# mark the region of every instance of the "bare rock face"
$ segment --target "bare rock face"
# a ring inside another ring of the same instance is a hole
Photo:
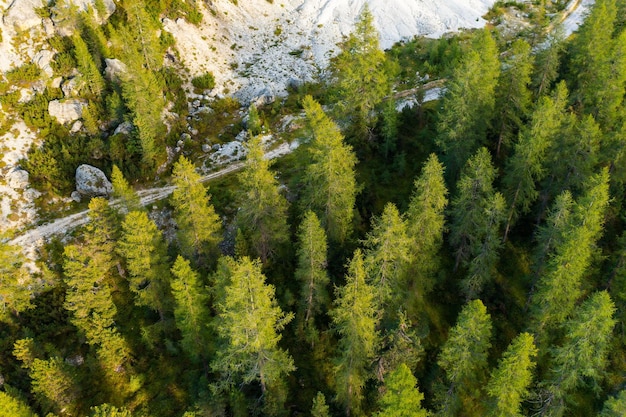
[[[81,195],[90,197],[101,196],[107,197],[111,195],[113,190],[111,182],[107,178],[105,174],[99,169],[90,165],[84,164],[79,166],[76,170],[75,178],[76,182],[76,189]]]
[[[54,71],[51,65],[54,56],[54,52],[47,50],[42,50],[37,52],[33,58],[32,61],[39,66],[42,71],[49,77],[51,77],[54,75]]]
[[[7,183],[9,187],[15,190],[25,189],[29,183],[29,174],[27,171],[20,169],[15,169],[11,171],[6,175]]]
[[[84,100],[74,99],[64,100],[65,101],[54,100],[49,102],[48,109],[49,114],[57,119],[59,123],[63,124],[72,122],[81,118],[83,108],[87,106],[87,102]]]
[[[3,17],[3,23],[8,27],[13,27],[17,33],[18,32],[28,30],[41,24],[42,20],[35,11],[34,9],[42,6],[41,0],[11,0]]]
[[[120,80],[119,79],[120,74],[126,73],[127,68],[125,64],[121,61],[117,59],[105,59],[106,66],[105,70],[105,74],[106,78],[112,81]]]

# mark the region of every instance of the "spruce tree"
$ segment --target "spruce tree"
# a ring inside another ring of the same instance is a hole
[[[451,79],[447,84],[446,93],[442,100],[442,108],[439,116],[438,127],[438,135],[436,141],[444,155],[448,176],[455,181],[458,174],[468,159],[482,146],[486,144],[487,131],[493,117],[495,102],[495,91],[500,71],[500,65],[496,43],[488,29],[484,29],[477,32],[473,39],[471,49],[465,53],[461,63],[455,69]]]
[[[378,402],[380,409],[381,410],[374,415],[378,417],[428,417],[427,411],[420,406],[424,396],[417,388],[417,381],[406,364],[402,363],[399,367],[392,372],[386,377],[382,395]]]
[[[615,325],[613,317],[615,307],[611,299],[606,291],[600,291],[593,294],[579,306],[574,311],[571,318],[564,324],[565,338],[562,344],[552,349],[552,364],[548,379],[540,384],[544,397],[540,414],[557,417],[563,416],[567,409],[568,395],[575,389],[588,383],[597,386],[607,362],[608,350],[611,345],[612,332]]]
[[[602,417],[621,417],[626,415],[626,390],[621,390],[617,396],[611,397],[605,401],[603,409],[599,416]]]
[[[267,263],[289,239],[289,232],[286,220],[288,203],[284,196],[280,194],[278,182],[270,169],[270,161],[264,157],[264,152],[260,137],[254,137],[248,143],[248,152],[243,172],[239,176],[241,187],[239,197],[239,210],[237,214],[237,224],[246,240],[252,255],[260,258],[263,263]]]
[[[448,386],[446,394],[442,396],[440,415],[445,416],[451,416],[456,415],[457,410],[470,407],[471,402],[479,398],[485,371],[487,365],[488,351],[491,345],[490,341],[492,332],[491,318],[482,302],[477,299],[469,302],[464,306],[458,317],[456,324],[450,331],[447,339],[442,348],[437,361],[438,365],[445,371]]]
[[[486,283],[493,279],[495,265],[498,259],[498,251],[501,245],[501,241],[498,235],[500,226],[504,220],[505,206],[504,198],[492,188],[496,174],[489,152],[486,148],[482,148],[467,162],[457,186],[458,190],[457,196],[452,201],[452,217],[450,243],[456,248],[456,269],[460,266],[467,268],[468,274],[461,284],[468,299],[474,298],[479,294]]]
[[[93,98],[99,98],[105,86],[104,80],[85,43],[78,33],[76,33],[71,37],[74,45],[74,54],[78,68],[85,83],[85,86]]]
[[[195,166],[183,156],[174,164],[172,182],[176,188],[173,192],[171,199],[178,228],[178,237],[182,254],[200,265],[215,262],[206,258],[219,254],[217,245],[221,239],[221,221],[210,202],[210,197],[207,190],[201,183],[201,177],[195,170]]]
[[[445,230],[445,218],[444,211],[448,203],[447,190],[444,179],[444,168],[437,158],[435,154],[431,154],[425,163],[419,177],[415,180],[413,193],[405,216],[407,224],[407,234],[410,240],[409,249],[409,287],[415,288],[418,297],[422,298],[434,283],[433,278],[439,266],[439,253],[443,240],[443,234]]]
[[[335,360],[334,377],[334,385],[338,402],[344,406],[347,416],[352,413],[359,414],[363,397],[363,390],[366,382],[370,377],[369,367],[374,357],[378,343],[378,333],[376,329],[378,320],[378,312],[374,298],[374,288],[367,284],[363,256],[358,248],[349,264],[345,286],[336,289],[336,307],[330,312],[333,326],[339,337],[338,350],[338,355]]]
[[[122,213],[126,214],[132,211],[138,211],[142,209],[140,200],[137,194],[130,185],[117,165],[113,165],[111,179],[113,190],[113,198],[119,199],[119,203],[122,208]]]
[[[336,89],[337,111],[341,120],[350,122],[358,134],[365,134],[368,128],[373,128],[376,123],[377,117],[374,109],[391,93],[392,81],[391,67],[387,61],[385,53],[379,48],[379,34],[373,23],[373,16],[366,3],[358,18],[354,30],[342,44],[340,53],[332,59],[330,64],[331,78],[333,85]]]
[[[122,224],[122,235],[117,246],[118,253],[125,259],[128,272],[128,279],[131,291],[135,294],[135,305],[144,306],[157,311],[163,320],[170,307],[171,296],[169,287],[170,281],[170,276],[167,258],[166,246],[162,236],[155,223],[149,219],[145,212],[133,211],[126,216]]]
[[[317,331],[315,323],[316,316],[326,310],[329,300],[328,293],[326,288],[329,282],[329,278],[327,270],[327,242],[326,235],[317,216],[312,211],[308,211],[305,215],[298,232],[298,265],[294,275],[301,285],[301,303],[299,325],[307,341],[314,343],[317,338]]]
[[[548,157],[552,146],[556,146],[555,142],[565,118],[565,108],[567,104],[567,90],[564,83],[559,83],[552,97],[542,96],[531,118],[530,124],[520,132],[518,141],[515,145],[513,154],[507,161],[504,177],[505,192],[509,208],[504,240],[506,239],[511,228],[520,216],[529,212],[532,205],[537,199],[539,194],[536,186],[548,175]]]
[[[311,409],[311,413],[312,417],[330,417],[329,407],[326,403],[325,395],[319,391],[313,399],[313,404]]]
[[[208,356],[210,345],[209,323],[211,319],[208,301],[208,291],[202,286],[199,275],[191,267],[189,262],[179,254],[171,270],[174,278],[171,283],[172,293],[175,301],[174,314],[176,325],[182,335],[181,346],[193,361],[204,361]]]
[[[215,357],[211,365],[213,370],[220,374],[218,388],[231,388],[254,382],[258,382],[264,395],[272,396],[273,389],[280,386],[283,378],[295,369],[290,354],[277,346],[281,338],[280,331],[293,319],[293,314],[285,314],[276,303],[274,287],[266,283],[260,263],[243,256],[233,267],[229,284],[224,288],[225,294],[215,323],[220,342]]]
[[[513,138],[523,124],[529,112],[532,98],[529,88],[531,80],[531,73],[533,66],[533,57],[531,53],[531,47],[525,40],[519,39],[514,41],[508,56],[503,63],[503,70],[499,77],[496,92],[496,109],[499,109],[493,126],[497,129],[498,140],[495,154],[499,156],[502,147],[508,148]]]
[[[486,415],[490,417],[521,417],[520,407],[522,402],[529,396],[529,388],[532,381],[532,372],[535,366],[534,359],[537,353],[533,338],[529,333],[521,333],[511,343],[500,360],[497,368],[493,370],[486,388],[488,398]]]
[[[564,36],[562,27],[557,24],[551,32],[547,36],[544,42],[544,47],[537,51],[535,59],[535,67],[532,76],[532,85],[535,97],[539,98],[547,94],[550,90],[552,84],[557,78],[559,74],[560,57],[564,47]]]
[[[352,230],[353,213],[357,189],[355,174],[355,167],[357,160],[351,147],[343,143],[343,138],[337,125],[325,114],[320,105],[310,96],[306,96],[303,101],[308,126],[312,134],[312,141],[309,149],[311,162],[306,168],[305,176],[307,180],[304,187],[302,201],[304,207],[315,212],[323,223],[328,236],[331,241],[341,243],[348,238]]]

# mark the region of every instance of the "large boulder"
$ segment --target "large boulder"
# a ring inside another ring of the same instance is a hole
[[[76,182],[76,190],[82,195],[90,197],[101,196],[107,197],[111,195],[113,190],[111,182],[107,178],[105,174],[99,169],[93,166],[86,164],[84,164],[79,166],[76,170],[75,178]]]
[[[118,81],[120,75],[126,72],[127,68],[125,64],[121,61],[117,59],[108,59],[108,58],[104,60],[106,64],[105,73],[106,78],[112,81]]]
[[[8,27],[13,27],[16,32],[23,32],[41,24],[42,18],[35,13],[35,9],[42,6],[42,0],[14,0],[9,2],[9,4],[3,16],[3,23]]]
[[[59,123],[63,124],[72,122],[81,118],[83,108],[87,106],[87,102],[85,100],[73,99],[69,99],[64,101],[54,100],[49,102],[48,109],[50,116],[55,117]]]

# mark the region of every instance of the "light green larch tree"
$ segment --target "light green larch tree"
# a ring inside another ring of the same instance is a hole
[[[208,257],[212,256],[216,257],[219,252],[217,245],[221,239],[221,222],[210,201],[210,196],[207,189],[201,184],[201,175],[196,172],[193,163],[182,155],[173,167],[172,181],[176,188],[171,195],[171,202],[174,208],[176,221],[178,228],[178,238],[182,255],[199,265],[214,264]]]
[[[343,142],[343,138],[337,125],[325,114],[320,105],[310,96],[306,96],[303,101],[303,105],[306,115],[306,120],[312,136],[309,150],[311,163],[306,167],[305,176],[307,180],[304,186],[302,204],[305,209],[310,209],[317,214],[325,228],[328,237],[331,241],[341,243],[345,241],[351,233],[353,227],[354,207],[357,190],[355,175],[355,167],[357,160],[351,147]]]
[[[130,185],[117,165],[113,165],[111,176],[111,181],[113,189],[113,196],[115,199],[119,199],[119,203],[122,209],[122,213],[126,214],[132,211],[138,211],[142,209],[139,197],[132,187]]]
[[[537,354],[537,350],[535,346],[533,337],[528,333],[521,333],[511,343],[504,353],[497,366],[492,372],[486,388],[488,398],[486,406],[486,416],[493,417],[521,417],[521,403],[528,398],[530,392],[529,388],[533,377],[532,373],[535,366],[534,360]]]
[[[372,375],[370,367],[375,355],[379,340],[377,328],[379,314],[374,299],[374,293],[375,289],[366,282],[366,273],[362,253],[358,248],[349,264],[346,279],[346,284],[336,289],[336,305],[330,314],[332,319],[332,325],[339,337],[338,349],[334,371],[334,386],[338,401],[344,408],[347,415],[359,414],[363,397],[363,390],[366,382]]]
[[[386,377],[381,398],[377,401],[381,410],[374,414],[377,417],[428,417],[427,411],[421,407],[421,403],[425,396],[417,389],[417,381],[406,364],[402,363]]]
[[[602,412],[600,413],[600,417],[621,417],[626,415],[626,390],[622,390],[617,395],[606,400]]]

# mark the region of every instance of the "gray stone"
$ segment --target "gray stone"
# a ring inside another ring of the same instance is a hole
[[[242,130],[235,138],[236,140],[240,142],[244,142],[246,140],[247,136],[247,132],[246,130]]]
[[[210,152],[212,148],[210,144],[205,144],[207,143],[203,144],[202,145],[202,152],[206,153]]]
[[[53,59],[55,54],[49,50],[41,50],[32,58],[32,62],[36,64],[48,77],[52,77],[54,75],[54,71],[51,65]]]
[[[79,96],[82,87],[84,83],[77,77],[73,77],[63,82],[61,88],[63,92],[65,98],[75,97]]]
[[[101,196],[109,197],[113,191],[111,182],[107,178],[105,174],[99,169],[90,165],[82,164],[76,170],[76,189],[81,195],[90,197]]]
[[[73,191],[70,196],[70,197],[74,202],[79,203],[81,202],[82,198],[81,193],[77,191]]]
[[[29,174],[27,171],[20,169],[15,169],[11,171],[6,175],[7,183],[9,187],[15,190],[25,189],[29,183]]]
[[[42,6],[41,0],[13,0],[9,5],[3,17],[3,23],[7,26],[12,26],[18,32],[26,31],[41,24],[42,19],[36,14],[35,9]]]
[[[188,141],[191,140],[191,136],[190,134],[185,132],[181,134],[180,140],[184,141]]]
[[[61,84],[62,84],[63,78],[61,77],[55,77],[51,82],[50,87],[53,88],[60,88]]]
[[[118,81],[121,74],[124,74],[127,70],[126,65],[121,61],[117,59],[105,59],[106,66],[105,70],[105,74],[106,78],[112,81]]]
[[[114,132],[114,135],[117,134],[129,135],[132,132],[133,128],[133,124],[130,122],[126,121],[118,125]]]
[[[266,88],[261,91],[261,93],[254,99],[253,99],[251,104],[253,104],[257,107],[268,105],[274,103],[276,97],[272,90],[270,88]]]
[[[79,120],[78,120],[74,122],[70,130],[70,133],[74,134],[78,132],[82,129],[83,125],[83,123]]]
[[[50,116],[55,117],[59,123],[63,124],[75,121],[81,118],[83,108],[87,106],[86,100],[72,99],[62,101],[57,100],[49,101],[48,110]]]

